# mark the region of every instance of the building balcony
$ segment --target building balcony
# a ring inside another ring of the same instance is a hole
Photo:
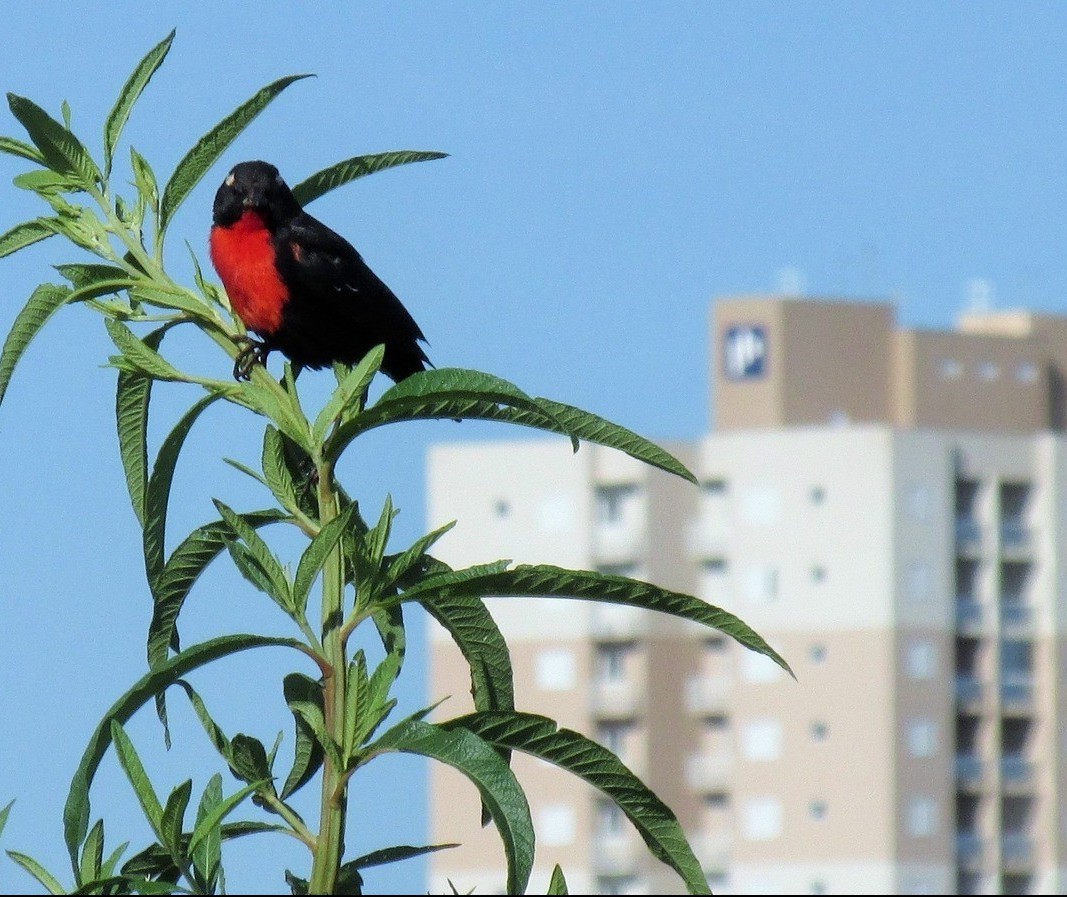
[[[601,831],[596,834],[593,847],[593,862],[596,874],[606,876],[626,876],[636,874],[644,846],[636,832],[628,825],[618,831]]]
[[[1031,630],[1033,618],[1033,608],[1026,604],[1015,600],[1010,600],[1000,606],[1000,614],[1002,629],[1006,631],[1005,634],[1026,634]]]
[[[1025,794],[1032,792],[1034,781],[1034,763],[1025,757],[1014,755],[1005,755],[1001,761],[1001,767],[1002,787],[1004,791],[1014,794]]]
[[[1014,520],[1005,520],[1000,527],[1000,533],[1001,553],[1006,555],[1024,557],[1029,556],[1033,545],[1033,534],[1031,528],[1022,521]]]
[[[646,632],[650,610],[629,605],[621,605],[602,602],[594,602],[591,611],[591,630],[594,638],[607,641],[617,641],[641,638]]]
[[[975,832],[960,832],[956,837],[957,866],[966,871],[979,871],[982,866],[983,857],[985,853],[985,844],[981,837]]]
[[[685,693],[685,707],[689,713],[698,716],[709,716],[721,714],[728,710],[733,687],[733,680],[731,676],[723,674],[703,675],[690,678],[686,684]]]
[[[980,550],[982,541],[982,529],[979,522],[969,517],[958,517],[955,522],[955,537],[957,553],[964,554],[976,553]]]
[[[591,693],[591,709],[594,715],[603,718],[627,719],[638,715],[642,708],[644,691],[640,684],[629,679],[598,679],[594,681]]]
[[[964,673],[957,673],[955,681],[955,692],[957,705],[962,708],[969,708],[980,709],[985,693],[984,683],[979,680],[974,674]]]
[[[1004,675],[1000,688],[1002,708],[1005,713],[1027,714],[1032,712],[1034,707],[1034,687],[1032,677],[1025,675]]]
[[[713,872],[726,871],[730,866],[732,843],[732,838],[729,831],[700,831],[690,836],[689,842],[704,872]]]
[[[646,532],[645,527],[639,523],[614,522],[600,524],[594,529],[593,546],[594,557],[597,563],[611,565],[636,562],[643,556],[645,544]]]
[[[1029,834],[1021,832],[1010,832],[1004,834],[1001,841],[1001,865],[1004,871],[1011,873],[1025,873],[1033,870],[1034,864],[1034,843],[1032,838]]]
[[[955,761],[955,774],[958,787],[974,787],[980,785],[984,772],[984,764],[980,758],[972,754],[957,754]]]
[[[695,792],[702,793],[718,792],[729,788],[733,777],[734,763],[732,756],[724,751],[711,754],[700,754],[692,756],[686,761],[685,777],[688,787]]]
[[[958,596],[956,603],[956,616],[957,630],[963,635],[976,635],[982,633],[985,620],[985,611],[982,605],[969,596]]]

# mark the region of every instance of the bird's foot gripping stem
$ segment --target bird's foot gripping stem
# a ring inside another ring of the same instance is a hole
[[[236,358],[233,370],[233,375],[236,380],[249,380],[253,366],[257,364],[264,365],[272,349],[265,341],[260,341],[248,336],[235,337],[235,342],[243,348]]]

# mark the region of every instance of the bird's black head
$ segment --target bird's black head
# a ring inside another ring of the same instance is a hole
[[[216,194],[213,209],[214,225],[227,227],[237,222],[247,210],[254,210],[262,216],[268,227],[273,228],[290,220],[301,211],[301,207],[274,165],[261,161],[250,161],[237,164],[228,174]]]

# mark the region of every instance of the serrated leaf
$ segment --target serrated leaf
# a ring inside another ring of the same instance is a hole
[[[178,459],[187,437],[196,421],[204,410],[217,400],[218,396],[209,394],[194,403],[169,433],[161,445],[145,490],[145,508],[143,534],[143,548],[146,572],[149,584],[152,588],[164,565],[167,514],[172,483]],[[155,351],[146,343],[142,343],[148,351]]]
[[[110,729],[111,739],[115,747],[120,764],[132,787],[144,814],[155,835],[165,844],[162,829],[163,808],[139,757],[131,741],[120,723],[112,718]]]
[[[224,799],[210,809],[198,823],[190,838],[188,850],[195,851],[201,842],[212,835],[224,819],[246,799],[267,782],[259,781],[247,785],[229,797]]]
[[[70,298],[72,292],[68,287],[52,284],[42,284],[34,290],[26,304],[17,315],[0,353],[0,404],[2,402],[15,367],[30,343],[44,325]]]
[[[294,579],[292,594],[293,607],[302,617],[305,613],[310,592],[316,578],[326,562],[331,552],[335,550],[342,535],[350,528],[355,506],[351,504],[335,518],[321,528],[301,556]]]
[[[116,396],[116,420],[120,455],[126,478],[128,491],[135,514],[143,530],[145,523],[146,490],[148,479],[147,436],[148,417],[153,379],[145,374],[120,371],[117,379]],[[156,349],[165,333],[165,328],[160,328],[145,336],[144,341],[151,349]]]
[[[57,209],[63,208],[66,201],[59,202],[57,198],[58,194],[82,192],[84,188],[79,182],[68,175],[64,175],[48,169],[37,169],[17,175],[13,180],[13,185],[21,189],[37,193]]]
[[[456,521],[452,521],[421,537],[407,549],[386,559],[387,563],[385,578],[387,584],[392,585],[397,583],[403,579],[415,565],[421,561],[426,553],[439,539],[456,525]]]
[[[5,852],[9,857],[37,880],[51,894],[56,895],[65,894],[66,890],[58,880],[37,861],[28,855],[15,851],[9,850]]]
[[[345,864],[342,868],[364,869],[401,861],[439,851],[459,847],[458,843],[446,843],[444,844],[417,846],[401,845],[375,850]]]
[[[135,301],[166,309],[184,312],[197,320],[214,322],[214,318],[210,309],[193,295],[180,290],[160,289],[153,286],[137,283],[130,288],[130,296]]]
[[[321,685],[303,674],[293,673],[286,676],[283,681],[283,689],[286,702],[292,713],[304,722],[319,745],[330,757],[335,766],[339,768],[343,766],[339,746],[331,737],[326,726],[324,711],[324,702]],[[283,788],[283,794],[290,794],[289,779]]]
[[[502,839],[507,860],[507,894],[525,894],[533,862],[534,834],[528,802],[514,774],[492,746],[469,730],[460,728],[450,730],[418,720],[407,720],[385,733],[375,744],[375,750],[409,752],[432,758],[452,766],[467,776],[478,789]]]
[[[215,893],[221,862],[222,829],[221,824],[203,836],[195,850],[190,853],[194,868],[206,884],[205,892]],[[216,773],[211,778],[205,788],[198,806],[195,826],[200,827],[206,818],[223,800],[222,777]]]
[[[369,680],[365,654],[363,650],[359,649],[349,664],[346,677],[346,701],[342,752],[347,766],[354,754],[357,743],[356,735],[359,728],[361,714],[366,711]]]
[[[40,151],[48,167],[58,172],[73,175],[86,184],[92,184],[101,181],[100,171],[84,146],[73,133],[30,100],[9,92],[7,98],[12,113],[25,128],[32,142]]]
[[[295,413],[291,405],[274,391],[252,381],[242,381],[237,392],[231,398],[273,422],[278,428],[306,453],[311,453],[311,444],[310,431],[306,421]]]
[[[286,462],[285,447],[282,435],[276,428],[269,424],[265,427],[261,463],[263,474],[263,482],[285,508],[299,508],[295,485],[290,471]]]
[[[111,722],[123,724],[142,706],[179,679],[206,664],[226,656],[259,647],[287,647],[304,653],[308,649],[295,639],[239,634],[220,637],[185,649],[182,653],[143,676],[110,707],[91,737],[72,780],[64,811],[64,836],[74,871],[78,869],[78,849],[86,836],[90,811],[89,788],[111,741]]]
[[[711,894],[699,862],[694,855],[673,812],[651,791],[611,752],[577,732],[559,728],[553,720],[533,714],[496,712],[472,714],[441,724],[448,731],[465,730],[494,745],[523,752],[560,767],[602,791],[615,802],[635,826],[653,855],[679,873],[691,894]]]
[[[160,380],[181,382],[187,380],[187,376],[175,368],[158,353],[139,338],[127,327],[119,321],[109,318],[105,322],[105,326],[111,339],[123,354],[123,358],[129,361],[134,370],[142,372]]]
[[[234,772],[237,776],[247,783],[258,782],[266,782],[269,790],[273,791],[273,786],[270,784],[272,777],[265,747],[262,742],[255,738],[238,732],[231,740],[231,765]]]
[[[104,147],[105,175],[110,174],[114,151],[134,105],[156,71],[165,59],[176,32],[173,29],[167,37],[148,52],[135,68],[121,90],[117,99],[106,120],[104,132]]]
[[[365,548],[367,557],[371,564],[372,569],[378,570],[384,557],[385,551],[391,531],[393,520],[398,512],[393,506],[391,496],[387,494],[378,523],[364,535]]]
[[[418,162],[446,158],[449,154],[435,151],[393,151],[389,152],[356,156],[330,166],[310,176],[295,186],[292,191],[300,205],[306,205],[330,191],[361,177],[397,166]]]
[[[167,847],[176,858],[181,857],[181,838],[184,826],[184,817],[191,797],[192,781],[187,780],[180,785],[173,789],[163,809],[161,820],[162,843]]]
[[[79,885],[89,882],[101,877],[101,868],[103,860],[104,830],[104,824],[101,818],[94,825],[90,831],[82,848],[80,864],[77,879]]]
[[[45,164],[44,157],[36,147],[16,139],[4,136],[0,136],[0,152],[5,153],[26,159],[42,165]]]
[[[293,714],[296,734],[293,765],[280,792],[283,801],[304,786],[317,772],[322,765],[325,754],[322,746],[312,727],[306,720],[304,714],[294,710],[290,702],[309,702],[317,704],[322,713],[323,696],[321,686],[308,678],[299,674],[291,674],[282,681],[286,700]]]
[[[235,537],[241,541],[228,541],[227,547],[242,573],[255,585],[271,597],[284,610],[291,615],[293,608],[293,595],[284,567],[281,562],[252,526],[244,522],[238,514],[216,498],[214,503],[220,514],[233,531]]]
[[[717,629],[751,650],[766,656],[792,675],[790,666],[765,640],[735,615],[697,598],[623,576],[585,571],[570,570],[549,565],[522,565],[510,570],[485,572],[484,565],[427,577],[403,593],[402,600],[421,600],[424,596],[436,598],[457,596],[550,597],[598,601],[644,608],[675,616]]]
[[[0,235],[0,258],[13,254],[19,250],[53,236],[55,232],[52,228],[44,224],[38,218],[17,225],[6,232]]]
[[[278,94],[292,83],[311,76],[302,74],[282,78],[261,89],[256,94],[217,124],[201,138],[179,163],[164,189],[161,202],[159,230],[161,234],[165,232],[176,210],[196,185],[235,139]]]
[[[559,864],[556,864],[553,869],[547,891],[547,895],[568,895],[569,893],[566,881],[562,869]]]
[[[346,374],[317,417],[313,426],[313,436],[316,442],[321,442],[330,426],[334,423],[360,411],[368,388],[375,375],[380,369],[384,357],[385,345],[377,345],[368,352],[355,367]]]
[[[129,280],[129,274],[123,269],[114,265],[95,263],[78,263],[74,264],[63,264],[55,266],[56,270],[69,281],[75,290],[80,291],[101,282],[107,282]]]

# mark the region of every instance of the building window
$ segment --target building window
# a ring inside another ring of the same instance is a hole
[[[809,651],[809,659],[813,664],[820,665],[826,661],[828,653],[826,646],[820,643],[817,643],[810,646]]]
[[[809,816],[812,820],[821,821],[826,817],[828,810],[826,802],[822,800],[814,800],[810,802],[808,810]]]
[[[601,834],[621,834],[625,829],[624,814],[614,801],[605,799],[597,800],[597,831]]]
[[[813,486],[810,492],[810,499],[813,504],[820,505],[825,501],[826,495],[824,487],[820,486]]]
[[[1039,378],[1039,368],[1033,361],[1020,361],[1015,368],[1015,377],[1017,381],[1028,384],[1036,382]]]
[[[936,833],[937,825],[937,805],[933,799],[925,796],[916,796],[911,798],[908,804],[906,818],[908,832],[912,837],[921,838],[930,837]]]
[[[915,639],[908,644],[906,666],[909,677],[916,680],[928,680],[934,678],[937,659],[935,646],[932,641]]]
[[[908,563],[905,574],[907,594],[910,600],[917,603],[927,602],[931,595],[931,575],[929,562],[917,560]]]
[[[701,488],[704,495],[710,497],[719,497],[724,496],[727,491],[727,484],[725,479],[717,478],[706,480],[701,484]]]
[[[538,687],[546,691],[566,691],[574,688],[577,681],[577,664],[575,654],[571,649],[551,649],[542,651],[538,654],[535,664],[535,679]]]
[[[624,521],[627,508],[636,501],[639,491],[638,486],[634,484],[620,484],[618,485],[603,485],[596,487],[596,502],[598,521],[603,524],[619,524]]]
[[[815,721],[810,724],[809,731],[812,740],[817,743],[821,743],[826,741],[828,737],[828,727],[826,723],[822,721]]]
[[[827,575],[825,567],[820,565],[816,565],[811,568],[811,580],[816,583],[821,583],[825,581]]]
[[[498,499],[494,504],[494,513],[497,518],[504,519],[510,516],[511,510],[510,503],[504,499]]]
[[[932,498],[930,488],[925,484],[913,484],[905,491],[905,505],[908,516],[913,522],[926,523],[930,520],[932,508]]]
[[[992,382],[998,380],[1001,374],[1000,367],[996,362],[983,362],[978,369],[978,378],[986,382]]]
[[[620,682],[626,680],[627,668],[627,656],[634,647],[628,643],[613,643],[598,644],[596,648],[598,678],[602,681],[613,682]]]
[[[915,719],[908,722],[907,730],[907,745],[909,753],[912,757],[923,758],[933,756],[937,750],[937,728],[935,723],[928,719]]]
[[[744,573],[744,593],[749,602],[756,604],[765,604],[773,602],[778,596],[778,570],[774,567],[767,565],[752,566]]]
[[[747,840],[754,841],[773,840],[781,835],[783,824],[783,809],[781,801],[777,798],[769,797],[751,799],[745,804],[742,814],[741,825],[742,833]]]
[[[780,721],[773,719],[755,719],[745,724],[742,734],[742,748],[745,759],[753,761],[769,761],[778,759],[781,755],[783,735]]]
[[[627,745],[627,737],[633,726],[632,721],[603,721],[598,724],[597,729],[598,741],[607,749],[624,761]]]
[[[938,370],[942,379],[950,380],[954,380],[958,379],[962,376],[963,370],[962,364],[956,359],[952,358],[943,358],[938,364]]]

